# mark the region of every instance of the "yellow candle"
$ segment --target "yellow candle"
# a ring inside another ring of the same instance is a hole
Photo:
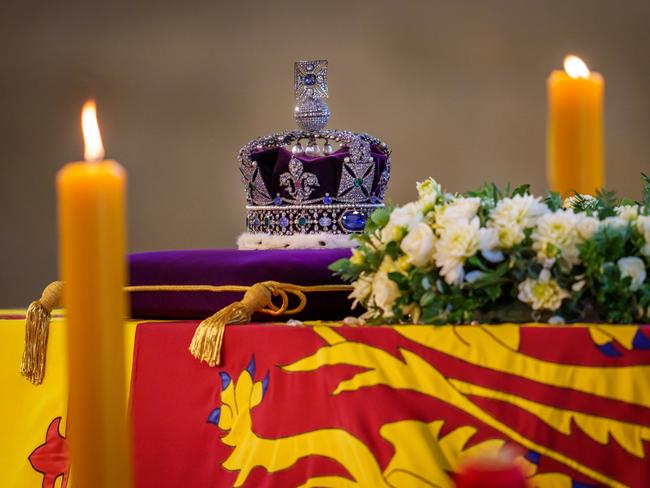
[[[567,56],[564,63],[565,71],[553,71],[548,80],[548,113],[547,168],[549,181],[551,189],[564,195],[573,192],[592,194],[604,185],[603,138],[603,103],[604,81],[600,74],[590,72],[586,65],[576,56]]]
[[[124,358],[123,323],[125,315],[125,296],[123,290],[125,283],[125,194],[126,172],[116,161],[102,160],[104,153],[96,118],[94,102],[87,102],[82,113],[82,125],[86,143],[85,162],[68,163],[57,175],[59,215],[59,239],[61,276],[65,283],[64,300],[67,316],[69,387],[69,404],[67,430],[70,445],[74,485],[80,488],[131,487],[131,443],[127,418],[127,405],[124,388],[125,375]]]

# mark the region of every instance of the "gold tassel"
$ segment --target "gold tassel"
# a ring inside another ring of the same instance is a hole
[[[254,285],[247,290],[242,300],[231,304],[201,322],[196,330],[189,348],[192,355],[201,361],[207,362],[209,366],[213,367],[220,364],[223,337],[226,325],[233,324],[240,324],[250,322],[253,314],[262,311],[272,305],[272,296],[279,293],[274,282],[262,282]],[[286,293],[282,292],[283,298],[283,307],[286,311]],[[274,313],[280,309],[273,309]]]
[[[20,371],[31,383],[38,385],[42,383],[45,371],[45,364],[50,317],[52,310],[60,305],[63,286],[62,281],[55,281],[47,286],[43,292],[41,298],[31,303],[27,311],[25,329],[25,342]]]
[[[229,305],[201,322],[196,330],[189,349],[194,357],[202,361],[206,361],[211,367],[219,364],[224,333],[226,325],[250,322],[252,315],[258,312],[275,316],[296,314],[303,310],[307,302],[305,292],[322,292],[351,291],[352,287],[348,285],[320,285],[304,286],[272,281],[267,281],[250,286],[234,285],[150,285],[126,286],[124,290],[130,293],[154,291],[238,292],[245,292],[242,300]],[[38,385],[43,383],[50,317],[53,309],[61,305],[63,290],[63,282],[57,280],[46,287],[40,299],[31,303],[27,312],[25,328],[25,342],[20,371],[33,384]],[[294,308],[289,309],[288,293],[296,296],[299,302]],[[280,296],[282,302],[278,307],[272,303],[272,296]]]

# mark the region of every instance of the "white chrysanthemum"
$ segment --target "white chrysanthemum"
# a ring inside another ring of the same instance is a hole
[[[508,249],[520,243],[525,238],[524,229],[534,227],[536,220],[549,212],[548,206],[542,202],[540,198],[529,195],[516,195],[511,198],[505,198],[498,202],[496,206],[491,213],[488,225],[497,231],[501,249]]]
[[[480,228],[480,223],[477,216],[470,221],[461,220],[441,230],[434,254],[435,263],[440,269],[440,273],[448,284],[461,284],[464,277],[463,265],[468,258],[473,256],[480,250],[487,249],[492,241],[492,233],[491,229]]]
[[[640,215],[636,221],[636,225],[638,232],[644,237],[645,245],[641,248],[641,253],[646,256],[650,256],[650,216]]]
[[[402,236],[411,229],[418,223],[422,221],[424,217],[420,202],[412,202],[400,207],[395,208],[391,213],[387,225],[382,229],[381,238],[382,242],[387,243],[394,240],[400,240]]]
[[[352,283],[353,289],[348,298],[354,299],[351,309],[355,309],[358,304],[366,301],[369,297],[372,291],[373,275],[368,273],[362,273],[356,281]]]
[[[561,305],[563,300],[571,295],[568,292],[560,287],[556,280],[552,279],[548,270],[543,269],[538,279],[527,278],[518,285],[518,299],[523,302],[528,304],[535,310],[543,310],[556,311]]]
[[[647,275],[644,261],[640,258],[636,256],[631,256],[622,258],[617,261],[617,265],[623,278],[630,277],[631,279],[630,290],[635,291],[641,287],[645,280]]]
[[[637,219],[639,215],[639,209],[638,205],[624,205],[616,208],[616,212],[618,216],[624,220],[629,222]]]
[[[435,214],[435,224],[437,229],[443,229],[453,225],[460,220],[464,220],[471,221],[476,215],[481,203],[480,199],[474,197],[470,198],[458,197],[446,205],[438,207]]]
[[[574,265],[579,263],[579,254],[577,246],[580,242],[580,238],[576,229],[578,219],[575,213],[571,210],[559,210],[545,215],[538,219],[537,225],[532,234],[533,248],[537,253],[538,262],[545,263],[558,259],[565,269],[569,269]]]

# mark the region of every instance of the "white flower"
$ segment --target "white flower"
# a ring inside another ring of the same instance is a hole
[[[482,245],[487,245],[491,241],[488,229],[481,229],[478,217],[474,217],[471,221],[463,220],[458,221],[442,230],[434,252],[434,257],[436,265],[441,269],[440,273],[450,285],[462,283],[464,276],[464,271],[463,266],[467,258],[473,256],[480,250]]]
[[[417,188],[419,197],[419,201],[422,206],[423,212],[425,215],[429,213],[445,200],[445,195],[440,184],[436,182],[432,177],[422,182],[417,183]]]
[[[586,280],[582,279],[573,283],[571,287],[572,291],[577,292],[579,292],[586,284]]]
[[[401,242],[400,246],[402,250],[408,257],[409,262],[416,266],[424,266],[432,261],[435,242],[435,236],[429,225],[423,222],[419,222],[408,233]]]
[[[395,300],[399,297],[400,293],[397,284],[389,278],[388,273],[384,271],[380,271],[375,274],[372,283],[372,302],[383,311],[384,317],[389,318],[393,316],[393,307]]]
[[[477,280],[483,277],[485,273],[482,271],[478,270],[474,270],[466,274],[464,278],[466,282],[470,283],[474,283]]]
[[[636,222],[636,226],[639,233],[644,237],[645,243],[641,250],[641,254],[645,256],[650,256],[650,216],[640,215]]]
[[[390,255],[385,255],[378,269],[378,271],[389,273],[394,272],[398,272],[399,270],[396,261],[392,259]]]
[[[634,291],[638,290],[644,282],[646,278],[646,270],[644,261],[640,258],[635,256],[621,258],[616,262],[623,278],[630,277],[631,279],[630,289]]]
[[[617,215],[624,220],[628,221],[632,221],[636,220],[639,215],[639,209],[638,205],[624,205],[616,208]]]
[[[579,263],[579,254],[577,246],[580,241],[579,235],[576,231],[577,217],[572,210],[558,210],[554,212],[544,215],[538,219],[536,227],[532,234],[533,244],[533,248],[537,253],[537,258],[539,262],[544,263],[557,259],[559,260],[564,269],[569,269],[574,265]]]
[[[548,270],[544,268],[537,279],[528,278],[518,285],[519,292],[518,297],[519,300],[530,305],[535,310],[545,310],[556,311],[561,305],[563,299],[571,296],[568,292],[560,287],[556,280],[552,279]]]
[[[421,204],[418,202],[412,202],[400,207],[395,208],[390,215],[389,222],[382,230],[382,241],[385,243],[395,240],[399,240],[402,236],[402,230],[406,230],[407,232],[411,229],[418,223],[422,221],[424,217]]]
[[[348,297],[354,299],[351,309],[355,309],[358,304],[366,301],[370,295],[372,290],[373,276],[367,273],[362,273],[356,281],[352,284],[353,290]]]
[[[436,211],[435,221],[437,229],[443,229],[453,225],[460,220],[471,221],[476,215],[481,203],[480,198],[470,198],[458,197],[448,204],[440,207]]]
[[[597,218],[583,214],[584,213],[580,213],[576,215],[577,217],[577,222],[576,227],[579,237],[584,241],[589,239],[593,236],[600,226],[600,222]]]
[[[622,218],[617,216],[611,216],[606,218],[602,221],[602,225],[607,227],[613,230],[619,230],[624,228],[628,226],[628,222]]]
[[[498,202],[496,206],[491,212],[489,226],[495,228],[498,234],[501,249],[508,249],[520,243],[525,238],[524,229],[534,227],[536,220],[543,215],[549,212],[548,207],[542,202],[540,198],[529,195],[516,195],[511,198],[505,198]]]
[[[442,187],[436,180],[430,177],[426,180],[422,182],[417,182],[416,185],[419,197],[422,198],[427,197],[432,195],[436,196],[440,196],[443,194]]]

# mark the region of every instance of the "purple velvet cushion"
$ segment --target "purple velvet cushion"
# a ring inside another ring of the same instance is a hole
[[[135,285],[251,285],[261,281],[272,280],[302,285],[341,284],[341,280],[333,276],[328,266],[338,259],[350,256],[350,249],[289,250],[266,250],[244,251],[228,249],[212,250],[166,251],[133,254],[129,256],[130,284]],[[178,319],[204,319],[228,304],[241,299],[243,293],[183,292],[131,292],[131,314],[133,318]],[[347,298],[348,292],[320,292],[307,294],[308,302],[304,311],[292,318],[307,320],[339,320],[350,314],[351,301]],[[259,314],[254,320],[273,320],[271,316]]]

